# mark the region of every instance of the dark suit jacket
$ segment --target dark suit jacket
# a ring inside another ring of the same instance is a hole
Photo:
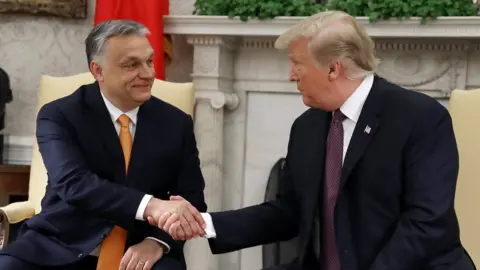
[[[48,182],[43,200],[41,213],[31,218],[22,226],[19,239],[10,244],[3,251],[16,257],[42,265],[62,265],[74,262],[86,256],[98,246],[115,225],[121,226],[128,231],[127,246],[138,243],[149,236],[165,241],[172,249],[168,256],[174,256],[183,261],[183,242],[176,242],[167,233],[144,222],[135,220],[135,215],[143,196],[147,193],[159,198],[168,199],[170,194],[180,194],[201,211],[207,211],[204,199],[204,181],[200,169],[192,118],[177,108],[154,97],[140,106],[128,175],[125,175],[125,166],[123,154],[118,136],[103,100],[97,83],[81,87],[71,95],[47,104],[40,109],[38,116],[36,133],[42,157],[48,172]]]
[[[409,91],[390,83],[379,77],[375,77],[374,83],[355,128],[344,162],[340,189],[335,211],[336,242],[343,270],[409,270],[470,269],[454,267],[468,260],[467,265],[472,265],[461,244],[459,237],[459,227],[454,209],[454,201],[459,161],[451,119],[446,109],[435,100],[417,92]],[[299,237],[299,258],[291,265],[291,269],[318,269],[321,256],[319,211],[322,207],[322,196],[326,139],[331,119],[331,113],[315,109],[309,109],[294,121],[291,131],[285,167],[286,181],[290,186],[273,201],[238,210],[212,213],[212,219],[218,237],[210,242],[213,253],[223,253],[263,244]],[[370,133],[365,132],[366,126],[372,127]]]

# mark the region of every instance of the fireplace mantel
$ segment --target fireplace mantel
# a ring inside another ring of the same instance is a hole
[[[169,34],[192,35],[245,36],[255,36],[274,37],[278,36],[286,29],[304,18],[305,17],[276,17],[275,19],[265,20],[252,19],[246,22],[236,19],[230,19],[226,16],[203,16],[173,15],[164,17],[165,26],[164,31]],[[473,17],[440,17],[421,25],[421,18],[413,18],[402,20],[395,19],[370,23],[368,17],[357,17],[358,21],[365,25],[368,33],[375,38],[476,38],[480,38],[480,17],[475,16]]]
[[[288,80],[290,65],[286,53],[278,51],[273,46],[276,38],[290,26],[302,19],[301,17],[280,17],[266,21],[252,20],[246,22],[221,16],[166,16],[165,20],[165,33],[184,37],[193,48],[193,70],[192,77],[196,90],[197,103],[195,114],[195,129],[200,156],[202,170],[206,183],[205,195],[210,211],[237,209],[263,202],[266,185],[271,167],[280,158],[285,156],[291,123],[306,109],[294,84]],[[419,17],[401,21],[393,20],[370,23],[367,18],[358,18],[375,41],[377,57],[381,60],[377,74],[408,89],[429,95],[445,105],[453,89],[480,88],[480,78],[477,74],[480,69],[480,17],[444,17],[421,25]],[[206,240],[201,239],[188,242],[186,250],[188,264],[196,270],[249,270],[262,268],[262,253],[259,247],[219,256],[212,256]]]

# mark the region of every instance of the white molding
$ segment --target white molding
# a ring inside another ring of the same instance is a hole
[[[34,140],[33,136],[12,136],[6,135],[4,138],[4,163],[7,164],[26,165],[30,165],[32,156],[33,144]]]
[[[279,17],[269,20],[262,20],[252,19],[247,22],[243,22],[239,19],[230,19],[226,16],[208,16],[186,15],[172,15],[164,17],[165,26],[164,31],[169,34],[190,35],[243,36],[278,36],[289,27],[306,17]],[[480,38],[480,16],[473,16],[471,17],[440,17],[435,20],[429,21],[425,24],[420,24],[421,18],[413,18],[402,20],[395,19],[370,23],[368,17],[357,17],[358,21],[366,26],[367,31],[372,38],[398,38],[402,37],[417,38]]]
[[[234,88],[238,91],[261,93],[286,94],[300,94],[296,86],[296,84],[288,81],[274,80],[269,80],[265,81],[261,80],[245,80],[239,79],[234,84]],[[450,89],[445,91],[441,91],[441,89],[428,89],[430,88],[423,89],[410,86],[405,83],[397,83],[400,85],[408,89],[423,93],[432,97],[436,99],[441,99],[448,98],[450,94]]]

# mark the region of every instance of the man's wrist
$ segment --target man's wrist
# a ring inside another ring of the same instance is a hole
[[[145,210],[149,201],[153,198],[153,196],[148,194],[146,194],[142,199],[137,210],[135,217],[136,220],[144,221],[146,220],[145,215]]]
[[[143,216],[144,220],[147,220],[148,215],[149,216],[153,216],[156,209],[158,209],[159,206],[161,202],[159,199],[152,197],[148,202],[145,208],[145,210]]]
[[[166,243],[160,240],[153,237],[148,237],[144,239],[145,241],[148,240],[151,242],[154,242],[155,245],[159,246],[162,250],[164,254],[165,254],[169,253],[170,249],[169,245]]]
[[[204,219],[206,224],[205,233],[204,237],[207,238],[216,238],[216,233],[211,215],[208,213],[201,213],[202,218]]]

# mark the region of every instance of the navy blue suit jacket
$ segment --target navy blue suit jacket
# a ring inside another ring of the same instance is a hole
[[[458,223],[454,208],[454,202],[459,162],[457,147],[450,116],[446,109],[435,100],[417,92],[406,90],[377,76],[357,122],[344,162],[340,187],[335,210],[336,241],[342,270],[460,270],[473,269],[473,265],[461,244]],[[210,242],[213,253],[223,253],[258,245],[299,237],[298,260],[291,264],[289,269],[320,269],[320,261],[322,257],[319,212],[322,208],[326,141],[332,113],[310,108],[297,119],[292,126],[285,166],[285,188],[276,200],[239,210],[211,213],[217,237]],[[364,132],[368,125],[371,132]]]
[[[102,97],[97,83],[81,87],[71,95],[49,103],[42,107],[38,114],[36,134],[41,154],[48,173],[48,182],[45,196],[42,201],[42,212],[24,223],[21,229],[19,238],[2,251],[27,261],[42,265],[63,265],[74,262],[86,256],[96,248],[109,233],[115,224],[128,230],[127,247],[151,236],[170,244],[171,251],[167,256],[174,256],[183,261],[183,242],[175,241],[165,232],[142,221],[135,220],[136,211],[144,195],[150,194],[157,198],[168,199],[170,194],[179,194],[188,200],[200,211],[207,211],[204,199],[204,180],[200,169],[192,118],[181,110],[154,97],[140,106],[128,175],[126,177],[124,158],[119,139]]]

